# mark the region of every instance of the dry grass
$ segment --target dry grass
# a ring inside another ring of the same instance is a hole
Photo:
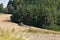
[[[59,31],[55,31],[44,29],[33,27],[31,27],[28,32],[33,33],[45,34],[60,34],[60,32]]]
[[[31,34],[59,34],[60,35],[60,32],[57,32],[57,31],[51,31],[51,30],[41,29],[42,28],[30,27],[30,26],[26,26],[25,24],[24,26],[19,26],[18,24],[10,22],[10,17],[11,15],[10,14],[0,14],[1,16],[0,16],[0,40],[27,40],[22,37],[23,33],[27,34],[26,33],[30,33],[28,35],[31,35]],[[29,39],[29,40],[31,40]],[[43,36],[44,37],[44,36]],[[38,38],[37,39],[38,39]],[[28,39],[27,39],[28,40]]]
[[[22,26],[19,26],[18,24],[11,22],[10,23],[10,18],[11,14],[0,14],[1,15],[0,18],[0,26],[3,30],[7,30],[11,31],[13,29],[20,32],[24,32],[35,33],[41,33],[54,34],[60,34],[60,32],[48,30],[39,28],[27,26],[26,25]]]

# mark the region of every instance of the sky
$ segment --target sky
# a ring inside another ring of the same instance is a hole
[[[8,3],[9,0],[0,0],[0,4],[3,3],[3,6],[6,7]]]

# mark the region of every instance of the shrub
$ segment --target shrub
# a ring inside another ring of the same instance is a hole
[[[53,0],[28,0],[30,1],[26,0],[13,0],[12,3],[13,9],[14,7],[13,13],[11,19],[12,21],[18,23],[22,22],[27,25],[38,26],[36,27],[44,28],[47,26],[48,26],[54,25],[55,21],[57,21],[56,18],[57,15],[55,14],[59,12],[57,11],[58,9],[57,10],[58,6],[57,4],[59,3],[59,0],[58,1],[56,0],[51,1]],[[50,27],[46,27],[48,28],[50,28]],[[47,25],[45,26],[42,25]]]

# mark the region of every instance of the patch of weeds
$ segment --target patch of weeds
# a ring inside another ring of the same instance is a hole
[[[38,31],[30,29],[26,32],[29,33],[38,33]]]
[[[15,32],[15,28],[14,28],[10,31]]]
[[[30,29],[26,32],[28,33],[39,34],[49,34],[49,32],[46,32],[39,30],[34,29]]]

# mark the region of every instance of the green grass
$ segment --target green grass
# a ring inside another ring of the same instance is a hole
[[[48,28],[47,29],[55,31],[60,31],[60,26],[58,25],[54,25],[52,26],[48,26]]]

